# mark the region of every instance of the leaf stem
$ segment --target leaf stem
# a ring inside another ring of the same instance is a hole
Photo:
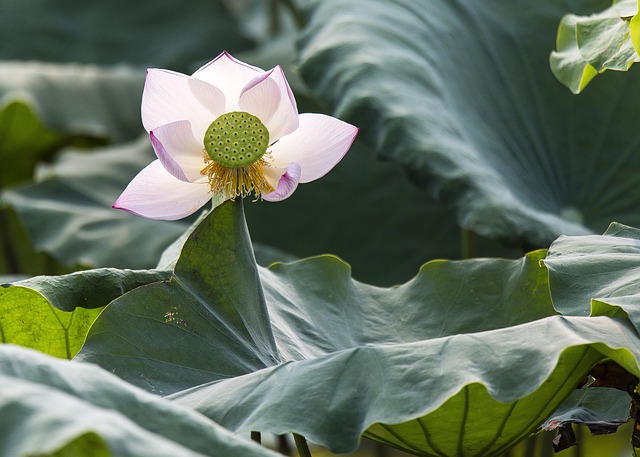
[[[291,455],[292,451],[287,435],[278,435],[277,438],[278,440],[277,451],[282,454],[287,456]]]
[[[460,236],[461,258],[464,259],[470,259],[476,257],[476,240],[475,233],[469,229],[461,228]]]
[[[583,456],[582,447],[584,443],[584,437],[583,428],[581,425],[577,424],[575,428],[576,438],[576,443],[574,453],[574,457],[581,457]]]
[[[533,435],[528,437],[525,442],[524,457],[535,457],[537,448],[537,444],[542,440],[541,435]]]
[[[390,448],[389,446],[384,444],[380,442],[374,442],[374,453],[375,457],[386,457],[389,455],[388,451]]]
[[[18,260],[15,252],[13,248],[13,244],[11,240],[10,228],[9,214],[8,209],[0,206],[0,253],[3,253],[5,258],[7,274],[17,274],[21,273]]]
[[[306,440],[303,436],[299,435],[300,434],[293,433],[294,441],[300,457],[312,457]]]
[[[541,442],[541,448],[540,457],[551,457],[555,454],[553,450],[553,433],[544,433],[538,435]]]

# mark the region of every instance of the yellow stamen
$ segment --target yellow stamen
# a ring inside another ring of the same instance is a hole
[[[227,198],[233,200],[237,197],[245,197],[253,192],[257,200],[263,195],[274,191],[275,190],[266,179],[264,175],[264,168],[270,165],[265,159],[268,154],[251,164],[243,167],[227,167],[215,161],[211,160],[206,150],[203,150],[204,160],[206,165],[201,171],[202,174],[208,177],[210,188],[213,193],[224,195]]]

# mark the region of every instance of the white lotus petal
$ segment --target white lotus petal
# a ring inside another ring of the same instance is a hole
[[[148,69],[142,97],[142,119],[145,129],[149,132],[163,125],[177,121],[186,120],[191,122],[193,133],[196,138],[203,136],[206,129],[215,119],[225,112],[225,97],[222,91],[208,83],[182,74],[166,70],[156,69]]]
[[[157,156],[166,170],[175,177],[183,181],[193,182],[203,178],[203,175],[199,172],[206,166],[203,157],[203,145],[202,141],[198,142],[193,136],[191,125],[189,121],[179,121],[161,126],[150,132],[151,141]]]
[[[213,197],[208,179],[201,172],[206,165],[203,155],[205,131],[213,121],[225,113],[242,110],[257,116],[269,131],[269,166],[264,168],[264,176],[275,190],[262,196],[267,201],[278,201],[288,198],[296,189],[299,183],[312,181],[326,174],[346,153],[356,136],[358,128],[332,117],[318,114],[298,114],[296,101],[280,65],[267,72],[244,63],[224,52],[215,59],[202,67],[191,76],[165,70],[153,69],[148,70],[142,101],[142,117],[158,159],[143,170],[136,176],[115,203],[114,208],[122,209],[148,218],[171,220],[187,217]],[[224,170],[216,170],[216,179],[227,179]],[[218,183],[222,186],[230,183]]]
[[[181,181],[170,174],[157,159],[141,171],[130,183],[114,204],[113,208],[124,210],[146,218],[166,220],[176,220],[189,216],[211,200],[212,195],[207,181],[192,183]]]
[[[273,164],[276,168],[284,168],[294,162],[299,163],[301,167],[300,182],[305,183],[320,178],[333,168],[342,158],[353,142],[358,131],[356,127],[333,117],[321,114],[304,113],[299,116],[299,127],[292,133],[281,138],[271,149]]]
[[[273,186],[277,189],[269,194],[262,195],[262,199],[273,202],[283,200],[289,197],[296,189],[300,179],[301,169],[300,165],[296,163],[291,163],[282,174],[282,170],[276,170],[272,167],[265,169],[265,176],[270,183],[274,182]]]
[[[215,86],[225,94],[226,100],[226,112],[239,110],[238,101],[242,90],[253,78],[265,72],[262,69],[249,65],[234,58],[225,51],[210,62],[204,65],[193,74],[193,78],[197,78]]]
[[[269,131],[271,143],[296,130],[298,126],[298,112],[295,99],[281,67],[277,65],[273,70],[255,78],[244,88],[240,96],[239,105],[240,109],[258,117]]]

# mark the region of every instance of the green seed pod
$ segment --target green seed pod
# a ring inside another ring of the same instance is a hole
[[[233,168],[239,168],[248,166],[258,161],[266,152],[269,145],[269,132],[260,119],[246,112],[235,111],[224,114],[212,122],[205,132],[204,141],[204,146],[207,153],[212,160],[226,167]]]

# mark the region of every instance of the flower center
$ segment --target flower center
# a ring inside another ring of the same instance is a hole
[[[208,178],[211,191],[222,195],[226,198],[234,199],[239,196],[244,197],[253,192],[258,200],[261,195],[269,193],[275,190],[265,177],[264,168],[270,166],[268,160],[270,156],[267,150],[269,143],[269,132],[260,119],[246,112],[237,111],[224,114],[214,120],[206,130],[203,141],[204,145],[203,158],[206,165],[200,172]]]
[[[260,119],[246,112],[237,111],[224,114],[213,121],[207,129],[204,138],[204,146],[207,154],[212,161],[229,168],[239,168],[248,166],[258,161],[265,153],[269,144],[269,132]]]

